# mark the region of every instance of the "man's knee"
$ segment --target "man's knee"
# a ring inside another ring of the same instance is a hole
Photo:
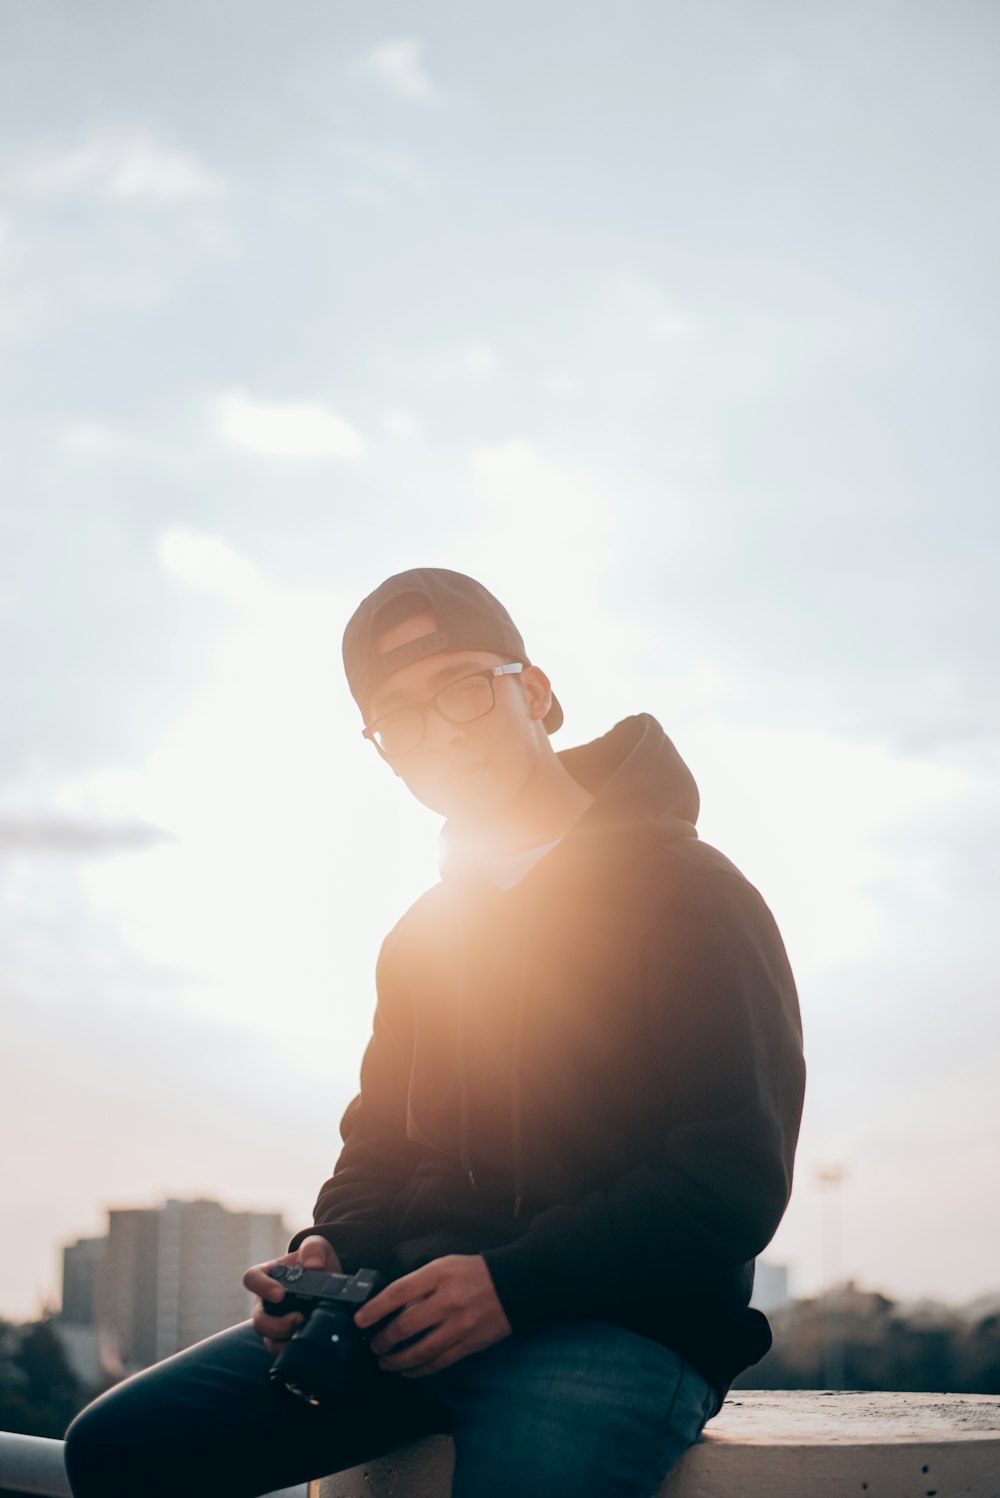
[[[213,1464],[211,1447],[201,1439],[197,1421],[187,1426],[178,1422],[169,1406],[162,1406],[141,1387],[141,1377],[115,1387],[79,1413],[66,1432],[64,1454],[66,1472],[74,1498],[132,1498],[139,1492],[150,1498],[181,1493],[193,1498],[210,1491],[210,1484],[219,1480],[219,1464]]]
[[[551,1498],[564,1494],[633,1497],[654,1492],[679,1455],[697,1438],[706,1417],[713,1412],[715,1397],[707,1382],[678,1355],[632,1333],[610,1325],[578,1323],[549,1328],[489,1350],[463,1375],[460,1364],[449,1384],[456,1409],[456,1498],[473,1495],[491,1498],[515,1492],[526,1498]]]
[[[127,1471],[128,1465],[121,1448],[120,1433],[116,1435],[117,1421],[106,1402],[98,1400],[84,1408],[70,1424],[65,1437],[64,1458],[68,1479],[75,1498],[84,1498],[88,1495],[105,1495],[109,1498],[135,1484],[135,1474]]]

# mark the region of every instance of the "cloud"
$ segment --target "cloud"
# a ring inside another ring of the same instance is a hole
[[[486,344],[471,344],[464,349],[462,357],[468,371],[473,374],[490,374],[496,369],[498,360],[495,349]]]
[[[423,45],[418,38],[406,37],[389,40],[372,50],[363,60],[363,65],[391,90],[406,99],[423,102],[435,97],[437,92],[423,64]]]
[[[580,594],[581,606],[606,568],[614,522],[614,509],[588,472],[552,462],[526,441],[514,441],[479,449],[471,455],[472,491],[483,506],[483,531],[491,536],[490,548],[508,567],[510,576],[534,576],[543,592],[555,558],[559,559],[561,597],[570,589]],[[531,536],[532,547],[525,549],[525,536]]]
[[[145,130],[118,128],[92,132],[80,145],[61,150],[39,150],[24,157],[5,174],[8,187],[26,194],[45,197],[88,193],[109,200],[162,206],[217,197],[223,189],[222,180],[189,154],[170,147]]]
[[[606,577],[615,553],[617,518],[615,501],[589,469],[554,461],[529,442],[517,440],[472,451],[467,482],[473,524],[446,552],[441,563],[475,575],[499,593],[517,621],[529,649],[551,674],[567,715],[567,737],[589,737],[607,730],[606,712],[623,716],[643,700],[641,663],[652,648],[647,631],[634,611],[610,609],[605,599]]]
[[[350,460],[362,459],[366,451],[364,439],[346,419],[319,403],[258,401],[240,391],[231,391],[221,396],[217,402],[218,426],[223,435],[237,445],[262,454],[284,457],[335,457]]]
[[[411,440],[423,436],[423,425],[418,417],[406,407],[390,407],[382,413],[382,425],[387,434],[394,439],[403,440]]]
[[[232,598],[246,598],[260,593],[265,588],[254,565],[223,541],[213,537],[177,529],[162,534],[157,545],[158,558],[165,570],[189,585]]]
[[[571,372],[563,369],[553,369],[546,372],[541,379],[541,387],[544,394],[558,398],[568,398],[576,394],[580,384],[579,376]]]
[[[66,856],[90,856],[142,849],[166,840],[167,834],[152,825],[139,821],[96,821],[68,816],[32,816],[0,815],[0,857],[9,853],[30,853]]]
[[[31,321],[32,317],[42,306],[43,298],[39,290],[29,290],[25,283],[25,271],[30,262],[30,254],[26,245],[16,235],[10,220],[0,216],[0,338],[15,337],[24,333]]]
[[[354,174],[349,180],[349,190],[353,196],[366,197],[385,202],[390,201],[401,191],[413,192],[422,190],[426,184],[426,174],[420,163],[406,151],[391,149],[363,140],[342,140],[335,143],[335,149]]]
[[[450,400],[454,392],[460,396],[473,388],[511,372],[511,365],[505,366],[497,346],[484,340],[446,345],[427,352],[393,348],[381,354],[385,378],[395,383],[403,382],[420,390],[424,396],[431,389],[446,392]]]
[[[75,418],[66,422],[59,430],[57,440],[59,448],[70,457],[99,460],[133,456],[144,456],[148,450],[144,444],[132,434],[103,421],[84,418]]]

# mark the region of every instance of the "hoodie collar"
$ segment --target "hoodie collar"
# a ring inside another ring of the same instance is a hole
[[[588,743],[562,751],[558,757],[572,776],[593,795],[595,800],[562,841],[568,843],[612,830],[625,831],[652,824],[677,836],[693,835],[699,809],[699,794],[692,774],[657,720],[646,713],[625,718],[604,735]],[[482,880],[481,854],[448,823],[442,828],[440,856],[441,877],[449,882],[456,878]]]

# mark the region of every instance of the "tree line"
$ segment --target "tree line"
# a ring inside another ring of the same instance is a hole
[[[736,1379],[736,1387],[744,1389],[803,1389],[833,1387],[861,1391],[884,1390],[1000,1394],[1000,1306],[975,1316],[941,1307],[918,1309],[900,1307],[878,1292],[863,1292],[850,1285],[821,1298],[798,1300],[768,1314],[775,1334],[772,1348],[762,1361]],[[58,1317],[49,1314],[23,1326],[0,1320],[0,1431],[61,1438],[73,1415],[113,1381],[110,1377],[98,1385],[87,1384],[73,1371],[61,1336]]]
[[[795,1389],[834,1387],[857,1391],[950,1392],[1000,1394],[1000,1302],[976,1315],[943,1306],[902,1307],[881,1293],[862,1291],[850,1284],[820,1298],[797,1300],[768,1314],[775,1338],[770,1353],[736,1380],[740,1388]]]

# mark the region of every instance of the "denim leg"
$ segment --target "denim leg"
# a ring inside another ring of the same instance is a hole
[[[340,1406],[315,1408],[275,1392],[267,1379],[272,1357],[248,1322],[205,1341],[121,1383],[83,1410],[67,1431],[66,1466],[74,1498],[180,1498],[250,1498],[361,1463],[416,1435],[447,1429],[447,1420],[416,1383],[380,1373],[373,1359],[361,1362],[357,1389]]]
[[[428,1380],[452,1416],[456,1453],[453,1498],[566,1498],[650,1498],[681,1453],[696,1440],[718,1403],[713,1387],[679,1355],[642,1336],[605,1322],[553,1323],[509,1338]]]

